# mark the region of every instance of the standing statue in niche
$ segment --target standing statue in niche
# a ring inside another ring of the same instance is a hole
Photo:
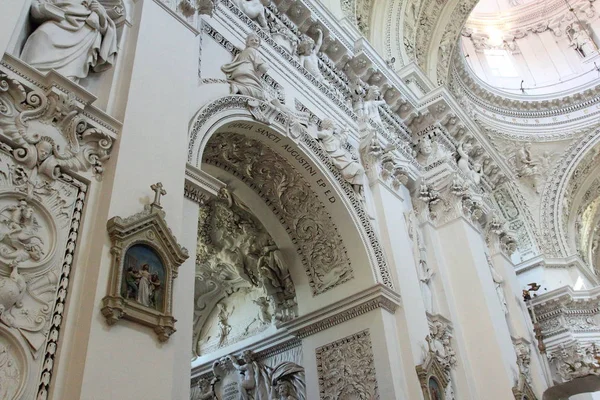
[[[221,69],[227,76],[230,86],[231,94],[237,94],[249,96],[261,100],[266,100],[265,91],[262,83],[261,76],[268,71],[268,66],[258,52],[261,42],[260,38],[255,34],[249,34],[246,40],[246,48],[236,55],[231,63],[223,65]]]
[[[570,39],[570,46],[574,48],[578,53],[582,57],[587,57],[591,55],[595,52],[597,52],[596,46],[587,29],[579,23],[574,23],[570,29],[567,29],[567,33]]]
[[[300,43],[298,47],[299,61],[301,65],[318,79],[322,81],[323,76],[319,68],[318,52],[319,52],[323,42],[323,33],[321,29],[317,29],[318,37],[316,44],[313,39],[307,36]]]
[[[352,185],[355,192],[362,196],[363,190],[365,171],[359,161],[353,159],[351,153],[343,147],[347,140],[347,135],[343,132],[336,132],[333,121],[326,119],[321,123],[321,128],[317,132],[317,137],[321,142],[322,146],[331,158],[333,163],[340,171],[343,178]]]
[[[41,23],[28,38],[20,57],[29,64],[44,73],[55,70],[64,76],[76,82],[80,79],[86,78],[91,70],[96,73],[112,68],[117,52],[117,35],[116,26],[99,0],[63,0],[59,1],[41,0],[34,0],[31,9],[31,15],[34,21]]]

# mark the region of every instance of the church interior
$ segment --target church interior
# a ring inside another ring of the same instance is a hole
[[[0,400],[600,400],[600,7],[595,0],[0,0]]]

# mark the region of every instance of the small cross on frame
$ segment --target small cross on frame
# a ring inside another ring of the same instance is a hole
[[[161,203],[160,202],[161,196],[163,196],[167,194],[166,190],[163,189],[163,185],[160,181],[158,183],[151,185],[151,189],[155,192],[155,195],[153,203],[151,205],[152,207],[156,207],[162,209]]]

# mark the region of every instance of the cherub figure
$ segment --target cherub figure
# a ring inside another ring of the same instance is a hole
[[[317,29],[318,37],[316,44],[313,39],[307,36],[301,41],[298,47],[299,59],[300,64],[317,78],[322,81],[323,76],[319,68],[318,60],[318,54],[322,46],[323,40],[323,33],[321,29]]]

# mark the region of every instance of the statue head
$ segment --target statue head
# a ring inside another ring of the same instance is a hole
[[[47,137],[42,137],[40,141],[37,143],[35,145],[37,152],[38,158],[38,162],[42,162],[52,155],[53,151],[54,144],[51,138]]]
[[[307,36],[305,36],[299,44],[298,47],[298,51],[300,55],[308,55],[313,51],[315,44],[314,40],[311,38]]]
[[[380,97],[381,93],[379,88],[377,86],[373,85],[371,87],[370,85],[367,91],[366,98],[368,100],[374,100]]]
[[[420,141],[419,152],[423,155],[427,156],[431,154],[433,151],[433,147],[431,139],[427,137],[425,137]]]
[[[246,39],[246,47],[254,48],[258,48],[260,46],[261,42],[261,40],[259,36],[253,33],[252,33],[248,35]]]
[[[294,388],[292,384],[288,381],[283,380],[278,382],[276,387],[277,393],[280,396],[286,398],[284,397],[290,396],[293,394]]]

